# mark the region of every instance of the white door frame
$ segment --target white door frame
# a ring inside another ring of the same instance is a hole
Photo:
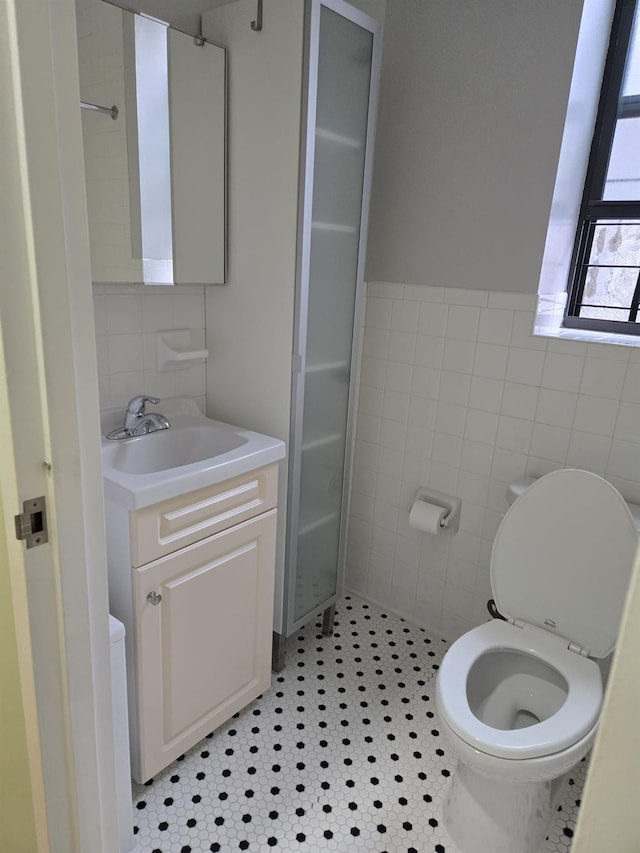
[[[15,555],[11,569],[17,591],[22,583],[28,599],[31,644],[49,845],[53,853],[110,853],[117,850],[115,782],[110,685],[108,605],[95,346],[79,102],[77,47],[74,0],[2,0],[0,7],[0,187],[0,279],[0,322],[9,410],[0,412],[1,436],[12,436],[0,448],[0,475],[14,470],[16,487],[12,492],[10,477],[2,477],[5,534],[12,537],[13,515],[22,508],[16,502],[44,494],[49,516],[49,543]],[[37,790],[39,769],[35,763],[31,772]]]

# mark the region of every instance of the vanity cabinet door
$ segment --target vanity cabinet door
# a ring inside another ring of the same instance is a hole
[[[275,509],[133,571],[136,620],[136,668],[138,703],[139,763],[134,760],[134,773],[140,783],[147,780],[264,691],[270,684],[276,517]]]

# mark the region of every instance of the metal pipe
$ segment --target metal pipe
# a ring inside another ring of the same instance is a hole
[[[80,104],[81,108],[104,113],[110,115],[113,120],[117,119],[119,114],[118,107],[115,105],[108,107],[98,105],[86,102],[81,102]]]

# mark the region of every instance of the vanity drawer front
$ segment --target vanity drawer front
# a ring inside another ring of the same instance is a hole
[[[132,565],[138,567],[203,539],[262,513],[275,507],[277,502],[277,465],[274,464],[206,488],[159,503],[131,513],[131,543]]]

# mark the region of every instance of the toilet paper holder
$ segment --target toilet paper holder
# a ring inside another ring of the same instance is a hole
[[[419,488],[416,493],[412,505],[417,501],[423,501],[443,508],[448,511],[441,523],[442,528],[449,532],[458,532],[461,513],[461,499],[457,497],[426,488]]]

